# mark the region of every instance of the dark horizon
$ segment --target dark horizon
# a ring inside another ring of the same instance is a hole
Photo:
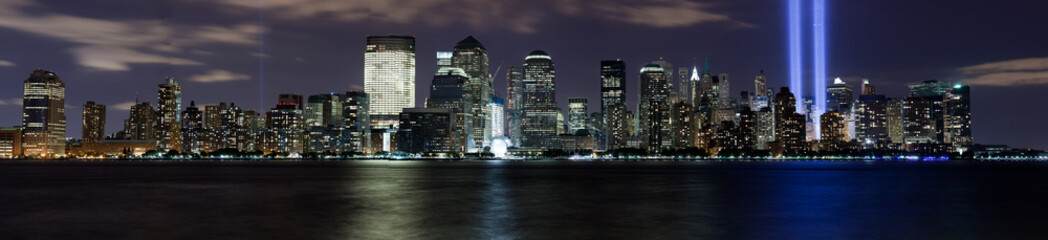
[[[98,3],[50,0],[38,1],[16,0],[0,4],[0,33],[8,37],[0,48],[0,74],[10,82],[0,92],[0,126],[20,125],[21,83],[33,69],[42,68],[56,72],[66,84],[67,137],[80,137],[80,108],[87,100],[108,105],[107,134],[120,129],[136,96],[155,103],[157,86],[168,76],[175,76],[183,85],[183,108],[192,100],[201,105],[229,102],[264,112],[275,105],[279,93],[308,95],[362,89],[364,36],[402,33],[416,37],[416,106],[422,104],[436,68],[435,51],[449,50],[464,37],[473,35],[489,50],[495,91],[504,97],[506,67],[520,64],[528,52],[537,48],[549,53],[557,67],[557,103],[565,110],[569,97],[588,97],[590,112],[599,111],[599,60],[624,59],[627,67],[627,99],[635,112],[639,67],[662,57],[678,67],[700,65],[707,56],[713,72],[731,74],[731,96],[753,89],[753,78],[761,69],[767,73],[770,89],[787,86],[785,2],[727,1],[698,2],[678,0],[633,3],[617,2],[604,6],[585,1],[568,2],[552,11],[556,2],[485,4],[454,9],[440,6],[440,0],[414,2],[397,8],[369,2],[344,3],[330,10],[269,0],[264,16],[264,55],[259,55],[259,8],[254,1],[185,2],[167,1],[143,2],[126,0]],[[963,81],[972,86],[973,135],[977,144],[1007,144],[1015,147],[1048,148],[1047,129],[1038,123],[1048,112],[1020,109],[1011,106],[1044,101],[1037,93],[1048,90],[1048,56],[1036,55],[1048,51],[1048,35],[1024,23],[1048,22],[1048,17],[1025,9],[1048,9],[1047,4],[1003,0],[990,5],[977,1],[954,2],[946,10],[936,3],[830,1],[828,30],[829,78],[841,77],[856,88],[861,78],[869,78],[881,93],[896,98],[907,96],[906,84],[926,80]],[[258,108],[260,72],[265,74],[263,105]],[[259,70],[260,56],[264,62],[264,71]]]

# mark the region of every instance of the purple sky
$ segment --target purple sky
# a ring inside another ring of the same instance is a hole
[[[10,82],[0,89],[0,126],[20,125],[21,83],[35,67],[56,71],[67,85],[68,136],[80,137],[80,105],[89,100],[108,105],[107,133],[119,131],[137,92],[141,99],[155,101],[157,85],[167,76],[175,76],[183,85],[184,106],[195,100],[200,105],[231,101],[249,109],[259,109],[260,56],[265,59],[263,109],[272,108],[279,93],[314,94],[343,91],[361,87],[365,35],[405,34],[417,36],[417,103],[422,103],[435,70],[435,50],[450,50],[457,41],[472,34],[490,51],[492,72],[501,64],[505,65],[495,79],[497,92],[505,93],[505,66],[521,64],[528,51],[542,48],[553,57],[557,70],[558,103],[565,106],[568,97],[590,97],[590,112],[599,110],[599,60],[622,58],[629,66],[629,102],[636,100],[636,84],[639,67],[662,56],[677,66],[691,66],[708,56],[713,73],[730,73],[732,94],[753,89],[752,77],[761,69],[767,71],[770,87],[786,86],[785,1],[725,1],[645,0],[623,1],[545,0],[516,1],[388,0],[366,1],[324,0],[87,0],[0,0],[0,76]],[[828,5],[829,77],[842,77],[852,85],[867,77],[891,98],[906,95],[906,83],[930,79],[967,82],[972,85],[975,142],[1047,149],[1048,145],[1044,92],[1048,92],[1048,33],[1042,25],[1048,21],[1048,2],[1015,0],[985,1],[835,1]],[[260,27],[259,2],[266,2],[265,24]],[[265,54],[259,55],[259,33],[264,32]]]

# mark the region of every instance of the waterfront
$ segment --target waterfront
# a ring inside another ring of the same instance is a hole
[[[1048,190],[1040,185],[1048,181],[1048,164],[1037,162],[1010,163],[960,162],[672,162],[468,161],[446,162],[399,161],[288,162],[0,162],[0,239],[465,239],[665,239],[726,238],[765,239],[1032,239],[1048,234],[1044,214],[1048,212]]]

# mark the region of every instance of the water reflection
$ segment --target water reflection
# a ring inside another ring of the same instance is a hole
[[[491,161],[485,169],[484,188],[482,194],[482,205],[481,210],[477,216],[479,223],[476,229],[482,239],[519,239],[514,230],[516,226],[514,210],[514,204],[510,196],[510,189],[504,174],[503,161]]]

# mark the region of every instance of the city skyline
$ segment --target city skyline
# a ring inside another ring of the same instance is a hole
[[[672,36],[675,32],[707,29],[731,39],[741,35],[764,35],[756,45],[777,57],[747,57],[754,54],[731,54],[746,48],[732,46],[723,39],[687,44],[661,44],[683,50],[673,51],[654,45],[673,41],[657,40],[627,44],[617,40],[595,46],[579,45],[578,34],[543,34],[549,31],[564,31],[536,27],[533,32],[500,31],[487,28],[469,27],[454,30],[464,33],[432,33],[448,27],[431,26],[415,31],[405,24],[385,23],[359,31],[367,31],[333,39],[346,45],[339,50],[342,57],[323,56],[311,57],[296,56],[287,44],[282,45],[280,32],[291,30],[279,28],[279,23],[290,24],[297,20],[281,19],[279,14],[270,12],[272,32],[267,34],[266,81],[263,107],[254,106],[258,99],[258,59],[245,50],[244,56],[233,53],[210,50],[211,56],[235,59],[234,63],[251,65],[228,70],[229,63],[180,64],[178,56],[190,54],[199,46],[180,43],[181,39],[170,37],[167,43],[182,52],[154,54],[167,58],[154,63],[101,65],[109,58],[86,59],[96,63],[80,61],[55,61],[51,58],[35,59],[11,47],[24,44],[27,39],[49,39],[53,42],[63,42],[65,35],[50,35],[21,28],[19,17],[52,19],[62,14],[87,18],[90,14],[68,9],[60,9],[43,16],[9,15],[3,19],[0,30],[15,38],[13,43],[0,49],[10,54],[0,56],[6,62],[0,71],[8,79],[22,81],[28,71],[39,66],[60,74],[67,85],[66,112],[69,138],[80,136],[79,106],[90,100],[108,106],[107,129],[118,129],[137,93],[150,101],[156,101],[156,84],[162,83],[164,76],[175,76],[184,87],[183,101],[194,101],[199,105],[212,105],[221,102],[237,102],[238,106],[263,112],[275,105],[279,93],[296,93],[304,96],[330,92],[346,92],[363,83],[362,57],[364,36],[392,31],[415,35],[418,42],[415,96],[416,108],[428,97],[429,80],[436,71],[434,53],[438,50],[450,50],[453,45],[466,36],[472,35],[485,44],[491,56],[491,70],[495,91],[505,98],[505,76],[508,66],[517,65],[532,49],[544,49],[557,63],[557,87],[586,89],[576,95],[558,91],[556,101],[564,113],[570,97],[587,97],[590,111],[599,108],[599,60],[622,59],[626,62],[627,104],[630,111],[635,111],[640,67],[662,56],[679,67],[701,65],[697,60],[709,57],[713,74],[727,73],[733,75],[731,97],[742,90],[751,91],[750,79],[762,69],[768,74],[768,88],[773,89],[787,85],[784,24],[782,7],[767,11],[778,19],[747,18],[745,14],[725,16],[731,20],[696,22],[686,26],[666,28],[616,20],[580,20],[603,26],[609,25],[636,32],[662,32]],[[843,34],[838,30],[844,23],[833,20],[850,17],[830,10],[830,78],[840,76],[857,88],[861,78],[870,78],[880,87],[877,92],[902,98],[908,90],[905,84],[931,79],[947,81],[980,79],[976,77],[957,77],[966,71],[980,73],[1003,69],[1023,62],[981,66],[979,64],[1045,56],[1027,55],[1041,46],[1021,45],[1025,51],[1013,50],[1011,54],[999,53],[993,57],[952,59],[910,67],[864,66],[863,62],[884,61],[884,57],[858,60],[850,56],[841,57],[841,52],[856,52],[846,48],[849,36],[865,34]],[[1038,131],[1008,128],[1016,124],[998,124],[1014,118],[1036,118],[1038,112],[1009,111],[991,106],[1030,98],[1032,94],[1021,94],[1043,89],[1043,85],[1024,85],[1009,87],[995,87],[982,82],[973,87],[976,143],[1004,143],[1019,147],[1044,148],[1043,140],[1033,137]],[[9,100],[19,98],[16,86],[2,92],[4,104],[0,106],[5,116],[14,116],[22,106]],[[25,1],[16,1],[9,11],[41,8]],[[93,56],[88,50],[50,53],[56,56]],[[0,117],[1,125],[18,125],[20,119]],[[534,41],[508,40],[499,35],[523,36]],[[170,17],[169,23],[157,22],[157,26],[178,25],[179,17]],[[122,84],[127,89],[100,88],[88,85],[112,86],[106,84]],[[318,63],[311,59],[339,59],[336,64]],[[179,16],[176,6],[159,6]],[[258,44],[242,44],[244,49],[257,49]],[[329,66],[342,66],[343,70],[332,73]],[[89,45],[95,43],[73,42],[73,45]],[[847,7],[835,2],[830,8]],[[912,70],[916,68],[938,68],[938,70]],[[247,33],[241,40],[257,37]],[[580,46],[588,51],[566,49]],[[1029,72],[1036,70],[1023,68],[1017,70]],[[236,29],[226,29],[233,33],[241,33]],[[758,41],[750,37],[742,37],[748,41]],[[867,68],[866,73],[853,69]],[[641,46],[654,46],[650,51]],[[66,43],[51,43],[55,45],[71,45]],[[914,61],[900,58],[899,62]],[[294,79],[299,75],[307,80]],[[114,50],[103,53],[120,53]]]

